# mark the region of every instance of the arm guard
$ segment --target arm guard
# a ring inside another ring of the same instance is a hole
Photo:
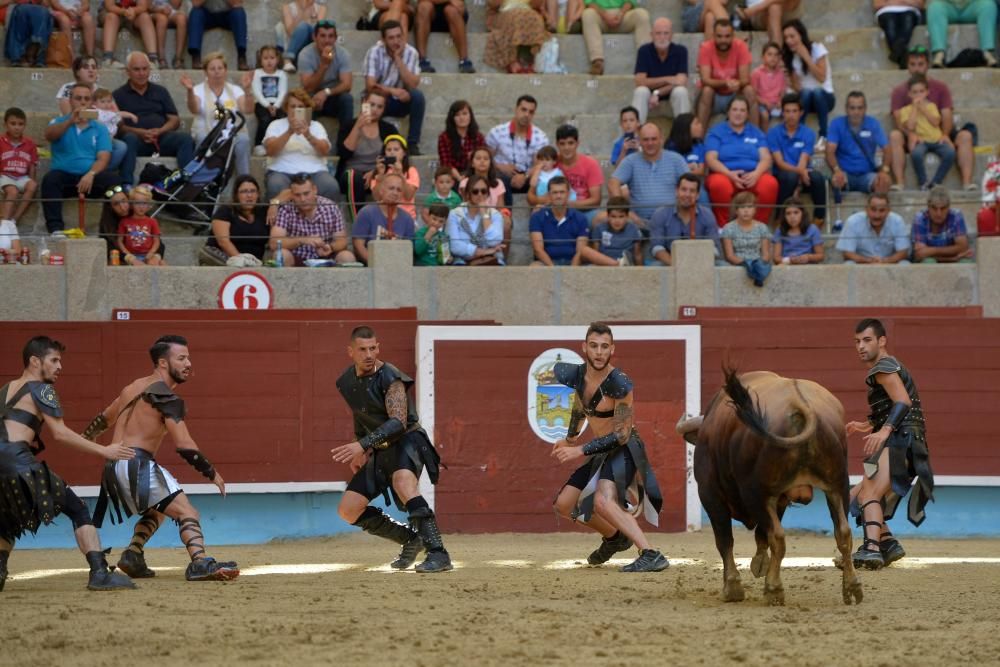
[[[614,431],[603,436],[593,439],[582,447],[582,454],[589,456],[610,451],[618,447],[619,443],[618,438]]]
[[[211,481],[213,481],[216,475],[215,469],[199,450],[177,448],[177,452],[182,458],[197,471]]]
[[[885,421],[884,425],[889,425],[893,431],[898,430],[910,410],[910,406],[904,403],[896,401],[893,405]]]
[[[358,441],[364,450],[374,449],[378,450],[385,449],[390,445],[389,440],[405,432],[406,428],[404,424],[397,418],[390,418],[375,430],[363,437]]]
[[[95,441],[101,434],[107,430],[108,424],[106,417],[103,413],[99,413],[87,426],[82,432],[82,436],[88,440]]]

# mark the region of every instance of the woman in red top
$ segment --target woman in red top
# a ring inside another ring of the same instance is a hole
[[[116,245],[123,255],[124,263],[128,265],[144,265],[157,266],[166,264],[160,255],[160,230],[155,219],[147,215],[152,203],[152,192],[149,186],[139,185],[132,189],[129,196],[132,206],[132,215],[122,219],[119,224]]]
[[[470,104],[464,100],[458,100],[451,104],[446,119],[446,130],[439,135],[438,144],[439,164],[450,168],[456,184],[462,179],[471,165],[471,158],[474,151],[478,148],[485,146],[485,138],[480,131]]]

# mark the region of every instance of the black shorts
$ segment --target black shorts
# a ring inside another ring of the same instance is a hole
[[[632,456],[626,445],[608,454],[601,467],[599,479],[614,481],[612,466],[613,460],[620,456],[624,457],[626,476],[626,486],[631,485],[635,477],[636,471],[636,466]],[[594,473],[592,469],[593,461],[587,460],[570,476],[565,485],[581,490],[585,488]]]
[[[444,4],[435,5],[433,17],[431,23],[431,32],[449,32],[449,28],[447,20],[444,13],[445,9],[448,5],[445,2]],[[469,14],[466,9],[463,14],[463,21],[467,24],[468,22]]]
[[[391,488],[393,473],[399,470],[409,470],[419,477],[423,467],[423,463],[415,462],[411,451],[415,445],[419,449],[420,443],[415,442],[414,434],[410,434],[385,450],[376,450],[373,454],[373,462],[360,470],[353,476],[348,485],[347,490],[355,492],[364,496],[369,500],[373,500]]]

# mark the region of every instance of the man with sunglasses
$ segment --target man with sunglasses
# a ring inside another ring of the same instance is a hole
[[[336,116],[341,130],[351,127],[353,115],[353,99],[351,92],[353,77],[349,52],[338,44],[336,23],[328,18],[317,22],[314,27],[312,48],[306,47],[299,52],[297,66],[302,87],[312,95],[314,104],[314,116]]]
[[[62,198],[90,195],[97,197],[121,181],[120,174],[107,170],[111,152],[111,137],[106,128],[96,120],[85,119],[82,112],[91,106],[92,91],[87,84],[77,84],[72,89],[70,97],[70,113],[53,119],[46,128],[44,137],[51,147],[52,156],[51,167],[42,179],[41,194],[43,200],[43,211],[48,231],[54,235],[62,235],[65,225],[62,215]]]

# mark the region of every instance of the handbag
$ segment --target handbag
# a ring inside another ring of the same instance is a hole
[[[49,38],[46,54],[46,65],[50,67],[68,69],[72,67],[73,55],[70,39],[64,32],[58,31],[53,31]]]

